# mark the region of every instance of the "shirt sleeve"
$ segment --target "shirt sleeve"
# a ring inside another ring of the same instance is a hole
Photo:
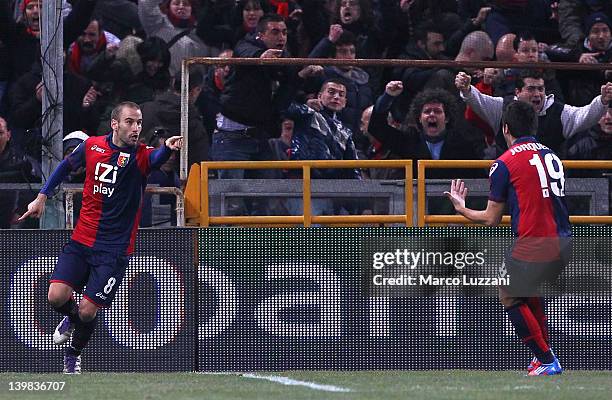
[[[49,198],[53,196],[55,188],[67,177],[72,170],[70,163],[65,158],[58,166],[53,172],[40,191],[40,193],[45,194]]]
[[[155,149],[151,149],[147,148],[149,159],[150,169],[157,169],[162,165],[169,159],[172,152],[164,143],[159,148]]]
[[[66,159],[70,164],[70,165],[74,171],[80,167],[85,166],[85,148],[87,147],[86,142],[83,142],[78,145]]]
[[[77,146],[69,156],[63,160],[53,172],[40,191],[40,193],[44,194],[48,197],[52,197],[55,189],[71,172],[85,165],[85,147],[86,149],[85,141]]]
[[[500,203],[507,202],[508,190],[510,183],[510,175],[507,167],[501,160],[496,160],[492,165],[489,173],[490,187],[490,191],[489,200]]]

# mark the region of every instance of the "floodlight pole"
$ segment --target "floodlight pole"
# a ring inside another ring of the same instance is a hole
[[[183,138],[183,145],[180,151],[180,157],[179,178],[183,183],[187,180],[189,164],[188,163],[188,147],[189,143],[188,134],[188,122],[189,114],[188,116],[189,102],[189,71],[187,59],[182,60],[181,75],[182,79],[181,86],[181,104],[180,127],[180,133]]]
[[[42,101],[42,143],[41,166],[43,174],[43,179],[48,180],[51,174],[59,164],[63,157],[62,142],[63,134],[63,19],[61,14],[62,6],[62,0],[42,1],[43,9],[41,15],[41,33],[40,38],[44,87]],[[47,201],[45,211],[40,221],[40,228],[45,229],[64,228],[64,220],[63,203],[61,199],[52,198]]]

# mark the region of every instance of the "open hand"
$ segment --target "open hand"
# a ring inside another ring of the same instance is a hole
[[[464,182],[460,179],[455,180],[451,180],[451,187],[450,192],[446,191],[444,193],[449,199],[453,205],[456,211],[457,210],[465,208],[465,200],[467,196],[468,190]]]

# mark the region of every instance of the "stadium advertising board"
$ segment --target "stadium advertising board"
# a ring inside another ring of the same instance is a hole
[[[141,230],[135,254],[112,307],[103,311],[92,342],[83,356],[84,371],[236,371],[304,369],[418,369],[483,368],[483,361],[500,369],[523,369],[530,356],[517,339],[495,294],[500,260],[510,234],[509,229],[452,228],[333,228],[241,229],[229,228]],[[63,347],[52,345],[51,336],[60,317],[46,304],[47,281],[62,245],[69,239],[69,231],[12,231],[0,231],[2,243],[0,285],[1,306],[0,329],[0,371],[60,372]],[[605,227],[575,227],[574,260],[562,275],[565,287],[551,289],[548,305],[553,347],[567,369],[612,369],[612,357],[604,350],[612,346],[611,243],[612,229]],[[446,268],[443,272],[427,269],[426,257],[433,256]]]
[[[195,230],[174,229],[170,230],[140,230],[135,251],[112,306],[103,311],[90,345],[83,354],[83,368],[90,371],[190,371],[195,370],[196,322],[193,317],[196,313],[194,256]],[[2,268],[0,283],[2,302],[0,338],[0,371],[57,372],[62,370],[63,347],[52,344],[52,335],[56,324],[62,319],[47,303],[48,280],[63,244],[70,238],[70,231],[32,231],[0,230],[0,239],[4,246],[0,257]]]
[[[397,228],[226,229],[212,228],[200,231],[200,305],[199,349],[201,370],[227,371],[305,369],[396,369],[483,368],[484,362],[500,369],[523,368],[530,357],[517,338],[497,298],[496,277],[511,234],[508,228],[484,229],[456,227],[415,229]],[[612,358],[600,351],[612,345],[610,243],[611,229],[575,227],[575,259],[562,275],[565,289],[550,288],[549,317],[553,347],[568,368],[612,368]],[[441,252],[454,257],[442,274],[432,275],[432,271],[410,263],[419,255]],[[403,260],[404,273],[389,273],[388,265]],[[384,278],[396,279],[394,286],[375,285]],[[486,268],[473,272],[482,257]],[[398,289],[401,275],[405,284]]]

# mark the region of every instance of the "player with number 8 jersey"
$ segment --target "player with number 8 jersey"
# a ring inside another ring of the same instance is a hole
[[[46,200],[71,171],[85,166],[86,175],[83,191],[83,201],[79,220],[70,240],[63,248],[50,280],[48,299],[53,308],[65,317],[58,325],[53,336],[54,343],[63,344],[71,340],[64,357],[64,373],[80,373],[80,354],[87,345],[95,328],[98,308],[109,307],[125,274],[134,246],[141,213],[142,199],[149,173],[167,161],[172,151],[182,148],[182,136],[169,137],[160,148],[154,149],[139,142],[139,137],[142,127],[142,114],[138,105],[129,101],[119,104],[111,113],[111,123],[112,133],[106,136],[92,137],[83,142],[56,168],[43,187],[35,200],[28,205],[28,210],[20,219],[30,216],[37,217],[42,214]],[[83,292],[83,298],[78,305],[73,297],[73,291]]]
[[[490,226],[499,225],[506,203],[511,215],[512,230],[516,238],[508,250],[500,267],[500,275],[509,277],[510,285],[499,287],[499,298],[519,338],[533,352],[534,357],[528,367],[528,375],[550,375],[562,373],[562,369],[557,358],[551,351],[544,300],[540,293],[540,286],[545,282],[555,282],[571,257],[571,228],[565,200],[565,180],[562,162],[555,153],[536,139],[538,119],[531,105],[521,101],[514,101],[508,104],[503,116],[503,134],[509,149],[493,163],[490,170],[490,193],[487,207],[483,212],[465,207],[467,189],[461,180],[452,180],[450,192],[444,192],[452,203],[456,211],[472,221]]]

